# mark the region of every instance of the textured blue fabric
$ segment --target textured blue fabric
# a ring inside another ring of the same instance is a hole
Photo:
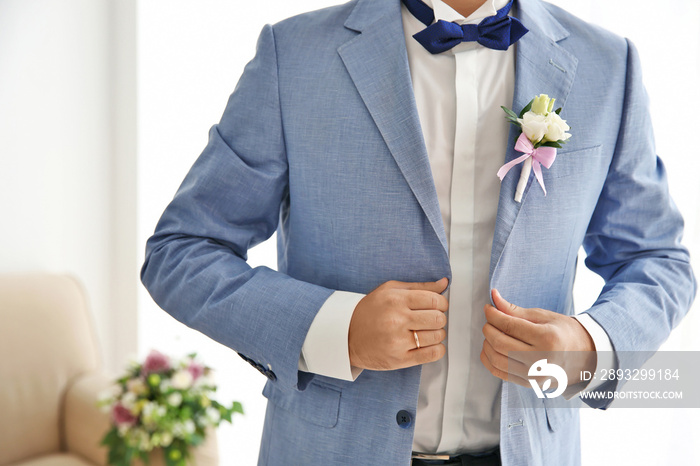
[[[245,356],[270,377],[263,394],[269,399],[259,461],[261,465],[356,464],[409,465],[414,425],[403,429],[396,421],[401,409],[415,417],[420,367],[394,371],[364,371],[354,383],[300,372],[297,367],[300,350],[312,320],[333,289],[366,293],[387,280],[428,281],[451,275],[446,238],[413,95],[398,0],[356,0],[349,3],[291,18],[262,30],[255,58],[248,64],[204,150],[191,169],[148,242],[142,280],[158,304],[176,318]],[[510,302],[572,314],[572,292],[578,249],[583,244],[588,253],[587,265],[606,280],[605,288],[589,313],[607,332],[616,350],[656,350],[688,309],[696,290],[687,252],[681,245],[682,219],[669,197],[663,165],[656,156],[637,52],[627,41],[538,0],[519,0],[518,17],[531,31],[518,41],[513,109],[520,109],[541,92],[557,99],[574,135],[545,176],[548,196],[528,185],[521,204],[512,200],[520,172],[514,169],[502,181],[489,280]],[[542,409],[524,408],[537,402],[532,390],[506,383],[502,385],[501,450],[503,465],[575,465],[580,463],[578,412],[561,399],[547,400]],[[279,271],[246,265],[246,251],[276,231],[278,236]],[[500,154],[483,154],[507,161],[516,158],[514,129]],[[620,367],[631,370],[639,361],[621,360]]]
[[[512,0],[497,12],[497,14],[483,19],[479,24],[467,24],[461,25],[439,19],[435,24],[431,24],[435,19],[433,10],[420,0],[402,0],[410,12],[428,27],[412,36],[432,54],[437,54],[448,50],[462,42],[475,41],[486,47],[498,50],[506,50],[528,32],[527,28],[516,18],[507,15],[513,4]]]

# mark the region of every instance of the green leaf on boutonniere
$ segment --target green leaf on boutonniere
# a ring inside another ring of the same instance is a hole
[[[501,106],[501,107],[508,116],[507,119],[512,120],[517,120],[518,118],[517,114],[511,110],[503,106]]]
[[[534,99],[532,99],[522,110],[519,115],[519,118],[522,118],[525,114],[526,113],[531,110]]]
[[[562,110],[561,106],[560,108],[556,109],[555,112],[558,116]]]
[[[563,144],[565,144],[569,141],[565,140],[560,140],[556,141],[551,141],[541,142],[537,144],[535,144],[535,148],[540,147],[552,147],[560,149],[563,148]]]
[[[539,143],[539,147],[551,147],[561,149],[562,147],[560,143],[559,142],[547,141],[547,142],[540,144]]]

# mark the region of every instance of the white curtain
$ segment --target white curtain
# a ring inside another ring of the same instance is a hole
[[[217,122],[246,62],[252,58],[256,40],[262,26],[295,14],[343,2],[317,0],[234,2],[227,0],[145,0],[138,2],[138,87],[139,91],[138,210],[140,248],[151,233],[157,219],[205,143],[209,127]],[[630,38],[639,48],[656,131],[657,150],[668,167],[671,191],[686,220],[686,245],[694,252],[700,252],[699,208],[700,184],[696,181],[700,164],[694,139],[698,120],[694,113],[700,108],[700,92],[696,84],[700,75],[700,3],[695,0],[667,0],[663,2],[644,0],[554,0],[556,4],[582,18]],[[142,290],[139,306],[139,345],[141,357],[152,347],[177,355],[197,350],[217,371],[221,401],[241,400],[247,415],[235,418],[234,426],[219,429],[222,465],[255,465],[266,402],[260,393],[265,379],[229,350],[169,319]],[[600,412],[587,409],[582,414],[583,461],[585,465],[610,464],[700,464],[700,456],[693,442],[700,437],[700,429],[693,419],[699,410],[622,409]],[[691,312],[663,348],[669,350],[700,350],[700,318]],[[584,310],[595,300],[601,285],[600,279],[581,267],[576,289],[577,310]],[[250,265],[276,266],[273,240],[251,250]]]

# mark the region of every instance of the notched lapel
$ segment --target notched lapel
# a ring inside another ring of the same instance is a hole
[[[432,226],[444,249],[447,254],[447,242],[426,148],[417,112],[408,63],[399,1],[360,0],[344,25],[360,33],[337,50],[348,72],[398,166]]]
[[[517,42],[514,99],[512,109],[517,113],[533,98],[542,93],[556,99],[555,107],[561,107],[565,118],[566,104],[575,76],[578,59],[557,43],[568,37],[568,32],[551,15],[538,0],[519,0],[517,15],[530,31]],[[533,187],[534,176],[532,173],[520,204],[514,201],[514,194],[521,170],[519,165],[507,174],[501,185],[497,218],[492,251],[490,270],[491,280],[518,216]],[[506,149],[505,164],[523,154],[515,151],[514,146],[519,130],[513,126],[510,131]],[[543,193],[532,193],[532,195],[543,195]]]

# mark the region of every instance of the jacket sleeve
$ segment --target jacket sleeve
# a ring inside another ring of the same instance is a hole
[[[587,312],[608,333],[621,369],[631,369],[641,366],[659,347],[689,309],[696,292],[696,282],[690,266],[689,253],[681,244],[684,221],[669,195],[665,170],[661,160],[656,156],[647,97],[642,82],[638,55],[633,45],[628,42],[627,70],[623,112],[614,154],[604,187],[588,228],[583,245],[587,254],[586,265],[605,279],[605,285],[595,304]],[[593,407],[606,408],[612,400],[585,400]],[[614,390],[622,387],[622,383],[604,385],[600,390]]]
[[[333,290],[300,281],[265,267],[251,268],[246,262],[248,249],[270,237],[278,226],[281,205],[288,200],[288,170],[279,102],[277,62],[273,29],[268,25],[263,30],[259,39],[255,58],[249,63],[228,102],[221,121],[211,129],[208,144],[190,170],[172,201],[167,207],[146,247],[146,259],[141,272],[141,279],[155,301],[176,319],[234,350],[282,389],[303,389],[311,376],[298,370],[300,352],[311,322]]]

